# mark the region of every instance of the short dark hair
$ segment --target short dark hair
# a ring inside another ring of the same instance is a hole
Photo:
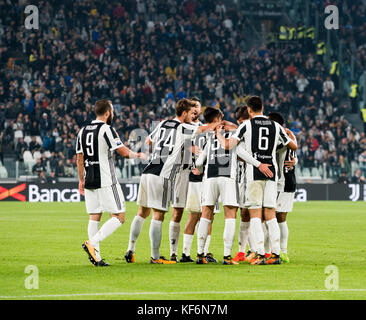
[[[189,112],[191,108],[195,106],[195,103],[191,101],[192,100],[185,98],[183,98],[177,102],[176,107],[176,114],[177,116],[181,116],[182,115],[184,111]]]
[[[104,100],[100,100],[96,101],[94,109],[94,111],[97,116],[103,116],[106,112],[111,110],[111,104],[112,104],[111,100],[102,99]]]
[[[243,119],[243,120],[247,120],[249,119],[249,115],[248,108],[247,106],[239,106],[235,111],[235,116],[236,120]]]
[[[211,123],[213,122],[215,118],[222,118],[223,116],[223,114],[220,109],[212,107],[206,107],[203,114],[205,122],[207,123]]]
[[[201,104],[201,100],[196,96],[192,97],[189,99],[196,102],[200,102]]]
[[[278,123],[282,126],[285,122],[285,121],[281,113],[276,112],[272,112],[268,114],[268,117],[269,119]]]
[[[247,106],[254,112],[258,112],[262,111],[263,106],[261,98],[258,96],[252,96],[248,99],[247,104]]]

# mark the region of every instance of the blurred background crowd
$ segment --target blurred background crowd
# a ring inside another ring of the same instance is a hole
[[[141,139],[131,133],[135,129],[151,131],[153,122],[174,116],[175,104],[180,98],[196,96],[200,98],[203,106],[216,106],[223,111],[227,120],[235,122],[234,111],[239,105],[244,104],[249,95],[259,95],[264,99],[266,112],[279,111],[285,116],[288,126],[296,135],[301,147],[298,151],[300,161],[297,172],[300,177],[323,176],[339,182],[364,182],[366,173],[366,129],[354,125],[351,120],[356,116],[360,119],[360,88],[356,89],[356,96],[343,93],[343,82],[339,81],[340,73],[355,72],[354,78],[360,77],[366,68],[366,13],[363,1],[332,1],[339,5],[343,21],[336,39],[329,38],[329,45],[342,41],[343,60],[338,60],[338,65],[326,63],[314,37],[304,37],[296,41],[275,41],[257,37],[250,24],[253,18],[241,1],[179,0],[127,0],[123,1],[83,0],[32,1],[39,9],[39,30],[25,30],[24,25],[26,1],[0,0],[0,167],[0,177],[10,176],[13,169],[19,174],[36,175],[43,181],[56,181],[61,177],[76,177],[75,138],[79,129],[94,118],[93,105],[97,99],[111,99],[114,105],[115,117],[113,125],[127,146],[137,149],[141,147]],[[118,159],[120,178],[139,175],[144,164]],[[303,21],[303,9],[299,1],[287,1],[293,17]],[[323,8],[327,1],[311,1],[310,8]],[[270,25],[270,31],[280,30],[280,21]],[[357,58],[353,61],[348,57],[352,54]],[[314,10],[308,14],[311,21]]]

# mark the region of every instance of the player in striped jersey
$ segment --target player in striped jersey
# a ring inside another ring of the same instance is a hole
[[[280,256],[280,232],[276,217],[276,210],[277,181],[278,169],[276,159],[276,150],[278,145],[286,146],[295,151],[298,145],[290,139],[285,131],[279,124],[268,119],[263,114],[263,107],[261,99],[256,96],[252,96],[247,103],[249,112],[251,119],[242,123],[239,127],[234,135],[230,139],[226,139],[219,131],[217,135],[221,145],[228,150],[235,147],[239,142],[244,141],[246,150],[256,158],[270,165],[273,176],[269,178],[263,174],[249,163],[247,164],[246,175],[247,179],[246,198],[246,206],[248,206],[250,215],[250,228],[254,236],[257,255],[252,264],[277,264],[281,263]],[[264,207],[264,216],[268,229],[270,242],[272,250],[272,255],[267,259],[265,258],[264,239],[263,229],[261,223],[263,212]]]
[[[113,160],[112,154],[115,149],[121,157],[146,159],[145,154],[133,152],[124,146],[115,130],[110,126],[113,119],[113,106],[110,100],[98,100],[94,108],[97,118],[89,124],[82,128],[78,134],[76,146],[78,172],[79,178],[79,190],[81,194],[85,196],[86,209],[89,214],[88,234],[89,238],[82,246],[87,253],[92,264],[96,266],[107,266],[108,264],[103,261],[100,255],[99,242],[103,240],[123,224],[125,219],[125,204],[122,190],[117,180]],[[111,218],[98,230],[101,217],[103,211],[110,212]]]
[[[278,195],[276,209],[276,215],[280,231],[281,260],[286,263],[290,262],[287,252],[288,235],[289,233],[286,220],[287,216],[287,213],[292,211],[296,186],[296,179],[294,167],[296,166],[298,158],[295,152],[285,147],[280,146],[277,155],[279,166]],[[281,114],[273,112],[268,115],[269,119],[275,121],[283,126],[285,121]],[[296,138],[290,130],[286,129],[287,132],[292,140],[296,141]]]
[[[207,138],[207,142],[203,152],[199,157],[196,164],[199,169],[206,161],[202,189],[201,198],[202,214],[198,230],[198,237],[199,241],[196,264],[204,264],[204,246],[208,232],[208,228],[212,220],[214,207],[220,196],[224,207],[225,218],[224,241],[224,258],[223,263],[228,265],[237,264],[231,257],[231,252],[235,235],[235,224],[237,208],[239,207],[239,192],[237,180],[237,161],[236,148],[229,150],[225,150],[220,144],[215,132],[210,132]],[[206,123],[212,123],[221,124],[223,114],[219,109],[213,108],[206,108],[204,115]],[[244,150],[242,153],[241,158],[246,161],[259,168],[260,172],[266,172],[268,169],[268,165],[260,163],[251,156]],[[230,137],[232,132],[228,131],[224,133],[226,138]],[[234,128],[227,125],[223,128],[229,130]]]
[[[185,144],[201,132],[212,130],[214,126],[193,126],[191,125],[195,104],[188,99],[180,99],[176,105],[176,119],[161,121],[147,139],[147,144],[153,144],[153,150],[150,161],[144,170],[140,180],[140,185],[137,202],[139,206],[138,212],[131,225],[129,245],[125,258],[127,262],[135,262],[135,245],[145,219],[149,216],[152,208],[153,214],[150,227],[151,255],[150,263],[159,264],[175,264],[177,261],[171,261],[166,259],[160,255],[160,247],[162,232],[162,224],[165,214],[169,209],[172,180],[182,166]]]

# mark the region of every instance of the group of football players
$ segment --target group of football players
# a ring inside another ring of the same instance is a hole
[[[223,113],[216,107],[206,107],[203,113],[205,124],[201,124],[201,104],[198,98],[184,99],[179,100],[176,105],[176,115],[174,119],[161,121],[145,141],[151,148],[150,159],[141,176],[137,202],[139,209],[131,224],[129,243],[125,258],[128,263],[136,262],[135,251],[136,244],[146,218],[152,213],[149,234],[151,245],[151,254],[150,263],[159,264],[170,264],[194,262],[190,255],[195,230],[197,234],[197,264],[218,263],[209,249],[214,215],[220,212],[218,204],[222,203],[225,219],[223,264],[230,265],[245,261],[253,265],[268,264],[278,264],[289,261],[287,254],[288,228],[285,215],[292,210],[296,185],[295,171],[297,142],[292,132],[284,127],[284,120],[280,113],[271,113],[265,116],[261,99],[255,95],[247,99],[247,105],[238,107],[235,113],[237,124],[223,120]],[[100,258],[98,236],[89,233],[89,240],[84,243],[83,247],[93,265],[108,265]],[[169,225],[170,258],[166,259],[160,253],[164,216],[172,203],[172,216]],[[183,248],[181,257],[178,261],[178,242],[181,228],[180,223],[185,208],[189,214],[183,236]],[[233,259],[232,252],[235,236],[237,211],[240,207],[239,251]],[[127,149],[122,153],[117,146],[107,147],[108,151],[115,150],[123,156],[133,158],[144,157]],[[123,204],[113,210],[119,212],[124,205],[123,194],[119,194],[118,190],[113,192]],[[82,146],[82,135],[80,135],[80,153],[85,155]],[[111,127],[115,139],[119,144],[119,138]],[[113,105],[111,111],[113,117]]]

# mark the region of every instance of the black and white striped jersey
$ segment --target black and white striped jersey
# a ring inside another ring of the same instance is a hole
[[[297,161],[297,156],[296,152],[291,150],[284,146],[280,145],[277,151],[277,160],[279,168],[278,181],[277,187],[278,191],[283,192],[291,192],[291,193],[296,191],[296,184],[295,167],[290,170],[285,168],[285,161],[290,161],[292,156],[295,160],[295,166]],[[295,140],[296,143],[296,137]]]
[[[194,138],[192,144],[197,147],[201,150],[203,151],[207,142],[207,133],[201,133]],[[199,175],[196,175],[191,172],[190,171],[189,181],[192,182],[202,182],[203,178],[203,173]],[[199,157],[194,154],[192,154],[192,164],[194,168],[196,166],[196,162],[198,158]]]
[[[82,128],[78,134],[76,146],[76,153],[82,153],[84,157],[85,179],[85,189],[96,189],[113,185],[118,183],[116,176],[112,152],[116,149],[124,146],[115,130],[110,126],[99,120],[94,120],[89,124]]]
[[[251,119],[242,123],[238,128],[233,137],[240,141],[244,141],[246,151],[257,160],[263,163],[272,164],[270,168],[274,175],[270,180],[277,181],[278,177],[278,167],[276,159],[276,154],[277,146],[281,144],[285,147],[290,141],[290,139],[283,128],[277,123],[268,119],[264,116],[256,116]],[[266,176],[259,171],[260,170],[247,162],[246,174],[247,182],[254,180],[269,180]]]
[[[153,149],[150,161],[143,171],[144,174],[152,174],[161,176],[167,179],[173,179],[178,171],[180,170],[184,161],[184,149],[190,149],[191,145],[191,141],[195,136],[198,126],[182,123],[176,118],[172,120],[165,120],[159,123],[159,124],[149,136],[150,139],[153,143]]]
[[[236,147],[230,150],[225,150],[221,145],[215,133],[211,132],[207,134],[207,142],[203,152],[199,157],[197,161],[197,166],[202,166],[205,161],[207,162],[204,166],[204,178],[225,177],[231,178],[235,180],[237,179],[237,162]],[[224,133],[223,136],[228,139],[234,133],[229,131]]]

